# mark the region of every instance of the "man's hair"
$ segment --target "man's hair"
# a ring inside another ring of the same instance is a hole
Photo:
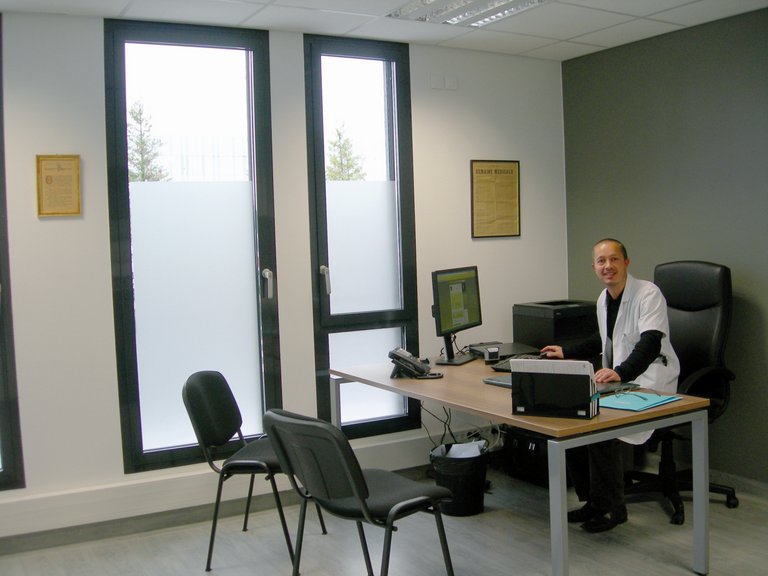
[[[605,242],[611,242],[617,244],[619,247],[625,260],[628,260],[628,255],[627,250],[624,244],[618,240],[611,238],[603,238],[595,243],[593,246],[593,249],[599,245]]]

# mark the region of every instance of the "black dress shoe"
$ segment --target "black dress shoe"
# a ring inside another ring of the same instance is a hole
[[[621,506],[607,513],[599,513],[583,523],[580,527],[589,533],[598,533],[610,530],[616,526],[627,521],[627,511],[626,506]]]
[[[604,514],[604,513],[594,508],[588,500],[582,508],[570,511],[567,513],[568,523],[583,523],[588,521],[597,516]]]

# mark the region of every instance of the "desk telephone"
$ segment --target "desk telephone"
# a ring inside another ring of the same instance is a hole
[[[390,351],[388,355],[392,362],[395,366],[390,377],[395,378],[401,376],[406,376],[414,378],[438,378],[442,377],[442,373],[434,373],[430,372],[430,365],[420,360],[407,351],[402,348],[397,348]]]

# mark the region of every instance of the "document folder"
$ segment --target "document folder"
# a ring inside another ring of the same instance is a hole
[[[639,391],[616,394],[612,396],[604,398],[601,401],[605,407],[610,408],[633,411],[640,411],[657,406],[678,400],[682,397],[671,395],[661,395],[651,392]]]
[[[590,419],[599,414],[599,397],[594,379],[594,371],[591,363],[587,361],[565,360],[537,360],[511,359],[510,364],[513,414],[521,415],[547,416]]]

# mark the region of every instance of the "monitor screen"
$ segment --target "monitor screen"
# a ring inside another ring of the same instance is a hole
[[[445,360],[449,361],[454,359],[452,337],[456,332],[481,325],[482,321],[477,266],[472,266],[442,270],[432,272],[433,300],[433,315],[435,319],[437,335],[445,338]],[[471,360],[472,356],[468,355],[466,361]]]

